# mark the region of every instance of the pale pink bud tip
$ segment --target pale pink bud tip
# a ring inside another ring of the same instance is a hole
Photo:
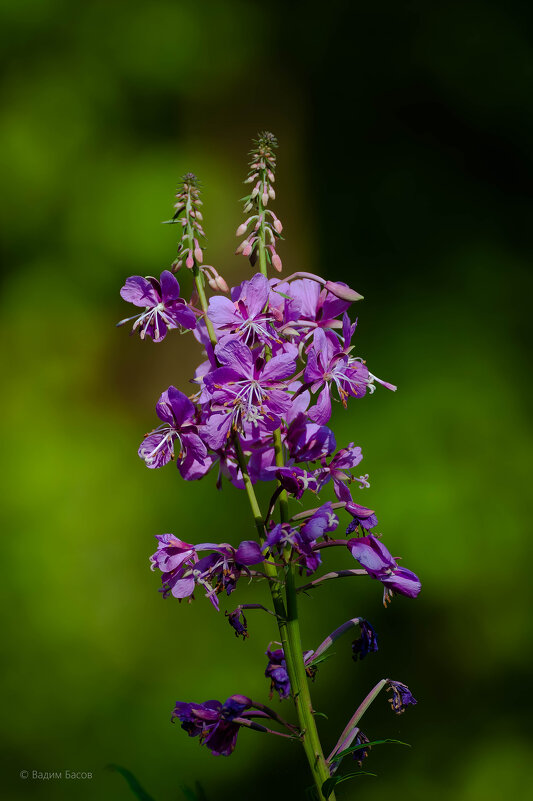
[[[262,202],[263,206],[267,206],[269,197],[267,192],[262,195]]]
[[[349,287],[340,283],[327,281],[325,287],[327,290],[339,298],[350,302],[354,302],[363,299],[363,296]]]
[[[227,283],[223,277],[219,275],[218,275],[216,279],[217,286],[219,290],[225,293],[229,293],[229,287]]]
[[[242,223],[238,228],[236,232],[236,236],[239,237],[243,235],[246,231],[247,229],[247,225],[246,223]]]
[[[186,260],[186,267],[190,269],[192,269],[194,265],[194,259],[191,252],[189,250],[189,254]]]
[[[277,231],[275,232],[281,233],[283,229],[283,228],[282,224],[280,220],[276,218],[273,223],[274,229]]]
[[[272,256],[272,264],[275,269],[280,272],[282,271],[282,262],[278,254],[277,253]]]
[[[246,257],[249,256],[252,250],[252,245],[248,242],[246,242],[242,251],[242,255]]]
[[[197,262],[201,264],[203,260],[203,253],[201,249],[202,248],[197,247],[194,252],[194,256],[197,261]]]

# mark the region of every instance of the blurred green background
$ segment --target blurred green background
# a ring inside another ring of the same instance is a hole
[[[0,135],[4,267],[2,300],[3,404],[3,748],[2,797],[8,799],[131,799],[122,777],[103,770],[110,761],[129,767],[157,801],[181,800],[180,787],[201,779],[209,800],[297,798],[308,781],[299,747],[244,731],[232,759],[215,758],[168,721],[175,701],[226,697],[237,692],[267,700],[264,652],[275,630],[259,613],[249,615],[251,638],[243,644],[201,596],[190,606],[162,600],[147,565],[156,534],[171,531],[188,540],[239,540],[252,535],[245,499],[229,485],[217,494],[213,477],[186,485],[173,467],[149,472],[135,454],[141,436],[155,424],[154,401],[171,382],[184,388],[200,353],[175,334],[156,347],[113,327],[128,312],[117,292],[128,274],[159,274],[174,257],[176,228],[159,224],[169,216],[178,177],[191,169],[203,180],[208,259],[234,284],[250,274],[246,261],[233,255],[250,140],[260,128],[273,129],[280,141],[276,208],[287,235],[279,250],[287,270],[306,269],[347,281],[366,296],[359,306],[358,349],[375,373],[400,385],[395,396],[381,390],[335,415],[338,444],[354,440],[363,447],[372,486],[361,499],[377,511],[386,544],[424,580],[418,601],[398,598],[384,611],[379,584],[361,581],[330,583],[302,602],[304,645],[312,648],[347,617],[365,615],[380,633],[380,653],[354,665],[347,637],[321,669],[313,691],[327,748],[371,685],[385,675],[408,683],[420,703],[397,719],[381,697],[364,720],[368,737],[400,737],[414,748],[375,748],[367,765],[380,776],[340,786],[339,799],[493,801],[526,795],[530,780],[530,595],[531,373],[527,361],[531,290],[533,186],[533,8],[521,2],[352,2],[255,4],[242,2],[3,0],[0,21],[4,70]],[[21,771],[93,771],[93,781],[22,781]],[[262,587],[233,594],[229,605],[267,597]]]

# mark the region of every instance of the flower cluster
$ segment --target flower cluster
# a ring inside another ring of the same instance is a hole
[[[285,277],[268,277],[267,268],[283,269],[275,247],[283,227],[268,205],[274,196],[276,138],[264,131],[255,142],[247,183],[253,185],[245,201],[246,220],[236,232],[245,237],[238,249],[260,271],[230,290],[215,268],[204,263],[200,185],[192,173],[185,175],[177,194],[171,223],[182,226],[176,261],[159,278],[134,276],[127,279],[120,295],[142,311],[118,324],[133,320],[133,330],[159,343],[171,330],[191,331],[202,351],[189,394],[173,385],[162,392],[154,408],[160,424],[144,436],[137,453],[149,469],[159,469],[173,460],[183,480],[197,481],[216,471],[219,489],[225,479],[239,489],[246,489],[259,539],[239,543],[189,543],[170,533],[157,535],[157,550],[150,558],[152,569],[160,571],[162,596],[191,601],[196,591],[203,594],[218,612],[222,597],[233,594],[241,578],[269,580],[274,612],[261,604],[242,604],[225,613],[236,637],[249,637],[245,609],[262,609],[276,618],[282,642],[268,648],[265,675],[282,700],[292,695],[298,712],[298,727],[286,723],[276,713],[242,695],[231,695],[225,702],[177,703],[172,716],[192,738],[197,736],[215,755],[230,755],[241,726],[302,740],[315,723],[310,706],[301,700],[306,677],[314,678],[326,650],[347,630],[357,625],[360,636],[351,643],[355,663],[378,649],[376,631],[365,618],[350,618],[313,650],[302,651],[295,613],[298,595],[339,576],[366,576],[383,584],[385,606],[396,593],[414,599],[422,588],[416,574],[400,565],[381,541],[376,512],[362,503],[360,493],[369,487],[368,474],[358,474],[364,453],[353,441],[339,447],[330,423],[335,403],[342,408],[373,393],[377,384],[395,392],[396,386],[375,376],[355,347],[356,324],[350,320],[350,307],[363,296],[342,282],[327,281],[314,273],[298,272]],[[310,766],[318,789],[331,781],[346,752],[360,762],[368,754],[368,740],[358,727],[359,719],[384,685],[390,689],[392,710],[399,713],[416,702],[406,685],[384,678],[362,702],[327,760],[315,751]],[[328,573],[302,584],[321,569],[323,551],[332,547],[345,556],[347,551],[360,566]],[[174,272],[184,266],[192,271],[196,289],[189,301],[182,298]],[[266,516],[261,512],[253,486],[259,482],[272,482],[272,493]],[[290,733],[273,732],[251,718],[270,718]],[[291,514],[291,506],[313,500],[313,508]],[[345,513],[346,538],[336,534]],[[316,500],[327,487],[334,500]],[[206,297],[205,280],[216,294]],[[280,520],[275,523],[274,512],[279,502]]]

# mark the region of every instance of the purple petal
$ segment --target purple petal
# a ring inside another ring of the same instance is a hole
[[[421,583],[418,577],[411,571],[402,567],[397,567],[394,572],[390,577],[380,579],[383,585],[405,596],[412,598],[417,597],[421,589]]]
[[[161,273],[160,280],[162,302],[166,305],[170,304],[180,297],[180,289],[179,284],[175,276],[170,271],[166,270]]]
[[[382,543],[374,535],[369,535],[364,537],[351,539],[347,545],[354,558],[359,561],[362,566],[370,572],[377,573],[383,570],[396,567],[396,563],[390,553]]]
[[[176,428],[181,428],[184,423],[190,420],[194,417],[195,409],[194,405],[190,399],[182,392],[172,385],[164,395],[167,395],[166,399],[171,408],[176,424]],[[158,416],[165,420],[158,412]]]
[[[160,302],[160,298],[156,290],[149,280],[140,276],[132,276],[127,279],[124,286],[120,289],[120,294],[123,299],[140,307],[150,307],[155,306]]]
[[[257,273],[247,284],[245,291],[246,293],[246,300],[245,300],[249,315],[252,319],[261,313],[265,307],[268,299],[269,291],[269,286],[268,279],[262,273]]]
[[[235,553],[235,558],[238,563],[245,565],[250,565],[257,564],[263,561],[263,555],[260,547],[257,542],[249,540],[241,542]]]

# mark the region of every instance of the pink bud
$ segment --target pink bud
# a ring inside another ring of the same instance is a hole
[[[276,232],[281,233],[283,229],[283,227],[281,221],[276,217],[274,217],[273,225]]]
[[[267,173],[269,179],[273,184],[275,181],[275,176],[273,172],[269,169]]]
[[[264,192],[262,196],[262,202],[263,206],[267,206],[269,197],[268,198],[268,193]]]
[[[251,211],[253,207],[253,206],[252,202],[248,202],[244,207],[244,209],[243,210],[245,214]]]
[[[257,182],[252,191],[251,196],[252,199],[256,197],[259,193],[260,187],[260,182]]]
[[[223,277],[219,275],[218,274],[215,280],[218,288],[221,292],[229,293],[229,289],[228,285]]]
[[[192,269],[194,265],[194,259],[192,254],[190,250],[189,249],[188,254],[186,261],[186,267],[190,269]]]
[[[217,284],[216,279],[212,278],[213,277],[208,277],[208,283],[209,287],[215,291],[217,290]]]
[[[340,283],[327,281],[324,287],[330,292],[341,299],[351,302],[362,300],[363,296],[351,288]]]
[[[275,191],[273,187],[271,185],[268,190],[268,194],[271,199],[275,199]]]
[[[276,253],[275,252],[272,256],[272,264],[275,269],[280,272],[282,271],[282,262],[278,254]]]
[[[194,256],[196,260],[199,264],[201,264],[203,260],[203,253],[201,248],[197,246],[194,251]]]
[[[196,212],[196,217],[199,221],[203,220],[203,216],[201,212],[198,209]]]
[[[247,227],[247,223],[243,222],[238,228],[236,232],[236,236],[239,237],[246,233]]]
[[[244,246],[242,251],[242,255],[246,257],[249,256],[252,250],[252,246],[250,242],[246,240],[245,239]]]

